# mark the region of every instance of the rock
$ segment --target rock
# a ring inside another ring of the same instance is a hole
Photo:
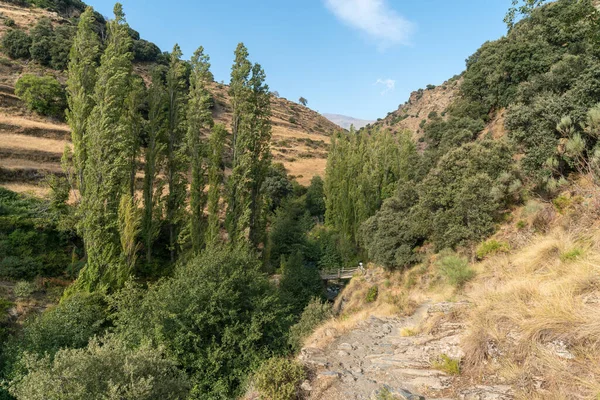
[[[338,356],[342,357],[346,357],[350,355],[348,352],[341,350],[339,350],[337,354],[338,354]]]
[[[341,350],[347,351],[351,351],[353,350],[353,346],[351,344],[347,343],[340,343],[342,344],[338,345],[338,349]]]
[[[502,385],[497,385],[495,386],[478,386],[462,390],[459,394],[459,400],[513,400],[512,392],[512,388],[510,386]]]
[[[413,394],[405,389],[400,388],[396,389],[391,387],[385,384],[382,389],[378,389],[372,392],[371,397],[372,400],[376,400],[380,398],[382,394],[386,392],[390,394],[393,399],[404,400],[425,400],[425,397],[418,395]]]
[[[338,378],[340,377],[340,373],[336,371],[324,371],[319,373],[317,378]]]
[[[546,344],[546,348],[548,349],[557,356],[561,358],[568,359],[573,359],[576,357],[567,349],[567,345],[564,341],[560,340],[556,340],[554,341]]]
[[[300,388],[305,391],[312,391],[313,389],[309,381],[307,380],[306,380],[301,384]]]

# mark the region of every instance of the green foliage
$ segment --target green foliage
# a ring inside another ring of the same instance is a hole
[[[342,134],[333,138],[326,168],[325,189],[327,210],[326,215],[326,223],[336,229],[351,243],[358,244],[357,234],[362,223],[376,213],[385,199],[393,195],[400,180],[407,181],[413,177],[414,166],[418,161],[418,155],[413,142],[406,132],[393,137],[389,132],[375,132],[371,134],[350,132],[350,134]]]
[[[469,265],[468,261],[464,258],[453,254],[449,254],[441,257],[437,263],[438,270],[445,279],[452,285],[458,288],[460,288],[469,281],[474,278],[475,272]]]
[[[101,294],[91,294],[78,293],[64,300],[59,304],[27,322],[23,328],[22,337],[19,344],[21,351],[35,354],[41,356],[45,354],[54,355],[60,348],[83,348],[93,336],[100,335],[107,327],[108,308],[105,299]]]
[[[10,58],[15,59],[26,59],[30,57],[30,53],[31,39],[29,35],[25,32],[21,30],[17,29],[10,29],[2,38],[2,48],[5,54],[7,54]]]
[[[307,106],[308,102],[304,97],[300,97],[299,99],[299,103],[303,105],[303,106]]]
[[[492,255],[501,252],[507,252],[509,249],[509,245],[505,242],[498,241],[493,239],[481,243],[477,248],[476,253],[478,259],[483,259],[490,255]]]
[[[291,255],[296,252],[304,253],[307,245],[305,235],[308,228],[302,201],[289,199],[276,212],[272,220],[268,241],[268,259],[272,268],[277,268],[280,264],[282,257]]]
[[[31,58],[36,61],[45,66],[49,66],[52,59],[51,49],[53,44],[53,40],[54,32],[52,24],[49,18],[44,18],[40,19],[36,25],[30,31],[31,42],[32,42],[30,49]]]
[[[263,184],[262,190],[264,191],[269,210],[272,212],[279,208],[282,204],[293,192],[293,185],[283,164],[279,163],[274,163],[269,168],[268,174]]]
[[[71,291],[79,290],[116,289],[123,280],[119,273],[122,263],[118,225],[118,213],[121,197],[130,190],[131,173],[134,159],[131,152],[136,139],[128,121],[128,108],[132,85],[131,41],[129,37],[121,5],[117,3],[115,7],[115,19],[109,22],[106,48],[102,56],[92,97],[94,105],[87,119],[88,124],[85,132],[86,158],[83,180],[85,190],[81,199],[82,215],[82,228],[87,257],[87,263]]]
[[[324,181],[320,176],[316,175],[312,178],[306,193],[306,200],[305,205],[306,209],[310,214],[313,217],[319,222],[323,222],[325,215],[326,209],[324,187]]]
[[[460,360],[451,358],[445,354],[441,354],[438,360],[437,360],[432,363],[432,367],[439,370],[444,372],[450,375],[460,375]]]
[[[24,195],[20,195],[0,187],[0,276],[15,279],[32,279],[38,275],[49,276],[55,276],[63,274],[70,264],[72,244],[77,241],[72,232],[63,230],[60,224],[60,216],[52,208],[49,202]]]
[[[293,400],[300,399],[300,385],[306,377],[306,373],[303,366],[297,361],[284,358],[271,358],[263,363],[254,374],[255,386],[262,398],[272,400]]]
[[[190,385],[184,373],[178,369],[175,363],[168,359],[163,348],[153,348],[147,344],[135,349],[129,348],[123,343],[113,338],[104,341],[92,340],[85,349],[60,349],[53,358],[47,355],[40,358],[26,353],[23,360],[24,368],[30,371],[27,375],[10,383],[10,391],[17,399],[38,400],[51,398],[90,399],[102,398],[116,400],[182,399],[188,392]]]
[[[134,60],[140,62],[153,62],[157,61],[159,57],[162,53],[159,47],[155,44],[151,42],[142,39],[138,39],[133,41],[133,52]]]
[[[64,118],[64,112],[66,108],[66,100],[65,91],[59,82],[51,76],[45,76],[41,77],[29,74],[25,74],[19,78],[15,86],[15,94],[24,101],[29,109],[43,115],[52,116],[60,118]]]
[[[302,348],[304,340],[321,324],[333,315],[331,305],[317,297],[314,297],[308,304],[303,311],[299,321],[290,328],[289,337],[288,341],[294,352],[298,352]]]
[[[367,303],[371,303],[377,300],[379,289],[378,291],[378,286],[375,285],[370,287],[366,295],[365,300]]]
[[[54,34],[52,38],[52,44],[50,50],[51,57],[50,66],[56,70],[65,70],[68,65],[70,51],[74,41],[74,36],[76,32],[76,27],[69,25],[59,25],[54,30]]]
[[[207,245],[218,243],[220,239],[220,214],[219,216],[220,207],[219,202],[221,197],[224,172],[223,155],[225,147],[225,143],[227,132],[223,124],[216,124],[213,129],[209,141],[209,156],[208,179],[209,186],[208,197],[208,225],[206,235],[206,240]]]
[[[192,56],[191,65],[190,88],[187,113],[187,122],[188,126],[187,137],[187,145],[190,151],[191,167],[190,207],[191,211],[190,231],[193,251],[198,252],[203,248],[207,227],[207,219],[204,212],[208,199],[205,190],[208,180],[205,158],[207,154],[207,144],[201,137],[212,129],[214,123],[211,111],[212,97],[207,87],[212,81],[212,77],[208,55],[204,55],[204,49],[200,46]]]
[[[15,284],[13,291],[14,295],[18,298],[26,298],[32,295],[37,289],[37,288],[34,282],[22,281],[20,281]]]
[[[289,309],[292,315],[300,315],[312,298],[317,297],[323,297],[323,284],[321,280],[319,272],[314,266],[306,265],[303,257],[301,253],[297,252],[286,258],[282,258],[281,265],[282,273],[279,285],[281,303]]]
[[[420,258],[414,249],[422,244],[425,236],[418,222],[419,218],[418,210],[415,206],[419,200],[413,184],[407,183],[400,186],[395,196],[385,201],[379,211],[361,226],[361,241],[368,254],[370,259],[379,264],[389,268],[403,268],[418,262]]]
[[[228,249],[209,249],[186,265],[180,265],[175,271],[174,277],[149,288],[146,293],[128,286],[117,295],[115,320],[117,335],[133,345],[149,340],[156,345],[164,347],[188,373],[194,384],[190,395],[190,399],[211,398],[232,398],[240,394],[241,385],[248,373],[262,361],[282,351],[286,346],[286,331],[288,327],[285,311],[280,305],[276,289],[259,270],[261,266],[255,255],[244,251]]]
[[[8,17],[4,19],[4,25],[11,28],[15,27],[16,25],[15,21],[11,18],[8,18]]]

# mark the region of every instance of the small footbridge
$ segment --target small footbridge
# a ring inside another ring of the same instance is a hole
[[[345,279],[349,279],[353,277],[357,273],[361,273],[363,270],[359,267],[354,268],[342,268],[334,270],[320,271],[321,279],[325,281]]]

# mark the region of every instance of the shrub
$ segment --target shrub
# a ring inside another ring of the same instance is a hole
[[[290,330],[288,341],[292,348],[295,352],[299,351],[302,347],[304,339],[308,337],[320,324],[332,316],[332,312],[330,304],[316,297],[314,297],[305,308],[301,316],[300,321],[291,327]]]
[[[475,276],[475,271],[471,269],[466,259],[453,254],[451,255],[443,256],[438,263],[438,268],[440,272],[448,281],[452,285],[458,288],[461,287]]]
[[[430,84],[429,83],[426,87],[427,90],[432,90],[436,88],[436,85]]]
[[[255,385],[262,398],[272,400],[294,400],[300,398],[300,385],[306,377],[306,373],[303,366],[294,360],[282,358],[271,358],[262,364],[255,374]]]
[[[31,282],[24,281],[20,281],[15,284],[13,291],[14,295],[18,298],[26,298],[30,296],[36,291],[36,287],[35,283]]]
[[[158,60],[159,56],[161,55],[161,51],[159,47],[153,43],[142,39],[138,40],[134,40],[133,45],[133,53],[135,61],[152,62]]]
[[[291,117],[290,116],[289,121],[292,124],[296,124],[297,122],[296,118],[295,117]]]
[[[509,245],[505,242],[498,241],[494,239],[489,240],[484,242],[479,245],[476,251],[477,258],[481,260],[490,255],[495,254],[499,252],[505,252],[509,250]]]
[[[447,354],[441,354],[438,360],[437,360],[432,363],[432,368],[440,370],[450,375],[460,375],[460,360],[450,358]]]
[[[54,78],[50,76],[39,77],[39,76],[27,74],[22,76],[17,82],[15,88],[15,94],[24,101],[29,109],[42,115],[59,117],[60,118],[64,117],[64,112],[66,108],[66,96],[65,91],[58,81]]]
[[[32,43],[30,49],[31,58],[36,61],[45,66],[50,64],[52,57],[51,49],[53,46],[54,33],[51,21],[47,18],[41,18],[39,21],[31,31],[30,35]]]
[[[4,25],[8,27],[15,27],[16,25],[15,21],[12,19],[7,17],[4,21]]]
[[[554,206],[559,212],[559,213],[563,213],[568,209],[572,202],[571,198],[567,196],[563,195],[560,195],[555,198],[552,202]]]
[[[365,300],[367,303],[371,303],[376,301],[378,296],[378,286],[374,285],[369,288],[365,298]]]
[[[62,349],[52,358],[48,355],[39,358],[31,354],[26,354],[23,361],[24,367],[29,373],[21,379],[13,380],[10,385],[10,393],[19,399],[38,400],[51,398],[88,399],[97,399],[104,398],[128,400],[158,399],[173,400],[186,398],[190,385],[185,373],[177,368],[176,364],[167,358],[163,348],[156,349],[147,344],[133,350],[114,338],[102,341],[92,340],[85,349]]]
[[[187,372],[194,384],[189,398],[235,398],[239,395],[248,372],[252,367],[273,356],[281,353],[287,348],[288,314],[280,305],[276,288],[261,271],[261,263],[254,254],[240,249],[210,249],[176,269],[173,277],[145,290],[134,291],[130,286],[119,293],[115,306],[117,311],[114,315],[117,335],[124,338],[134,346],[149,341],[163,346]]]
[[[4,52],[10,57],[14,59],[20,59],[18,58],[26,59],[30,57],[30,53],[31,39],[28,34],[21,30],[15,29],[11,29],[3,36],[2,41],[2,47]]]
[[[107,326],[107,306],[104,296],[97,294],[78,293],[64,300],[58,305],[48,310],[25,324],[21,341],[22,350],[39,355],[53,354],[61,348],[82,348],[86,346],[90,338],[103,332]]]

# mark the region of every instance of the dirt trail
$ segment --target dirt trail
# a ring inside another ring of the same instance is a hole
[[[469,307],[468,302],[424,304],[410,317],[381,319],[373,316],[362,322],[354,329],[338,337],[324,349],[307,347],[302,350],[299,358],[315,372],[310,382],[305,382],[302,387],[310,393],[308,397],[315,400],[374,399],[385,389],[397,399],[417,400],[422,399],[506,400],[513,398],[511,388],[507,386],[469,386],[452,376],[432,368],[431,364],[443,354],[455,359],[465,356],[460,345],[464,327],[450,318],[444,318],[458,308]],[[417,327],[427,323],[432,318],[441,319],[433,333],[418,333]],[[336,332],[325,331],[324,335],[336,336]]]

